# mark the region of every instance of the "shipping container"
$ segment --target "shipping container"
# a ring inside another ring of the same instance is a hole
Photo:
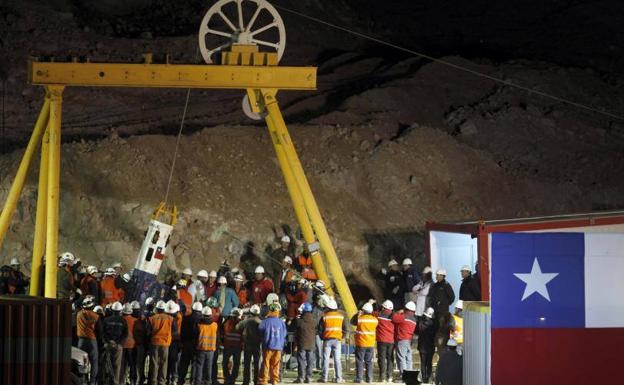
[[[2,385],[65,385],[70,383],[72,337],[71,332],[71,324],[72,310],[70,301],[16,295],[18,296],[0,296],[0,331],[1,335],[0,354]]]

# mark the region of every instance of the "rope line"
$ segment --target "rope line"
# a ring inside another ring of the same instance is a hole
[[[288,8],[282,6],[274,5],[274,7],[297,16],[337,29],[352,35],[384,45],[417,56],[421,57],[446,66],[480,77],[531,93],[553,100],[612,118],[620,120],[624,120],[624,116],[602,110],[577,102],[554,95],[526,86],[514,83],[509,80],[505,80],[491,75],[464,67],[417,51],[394,44],[390,42],[349,29]]]

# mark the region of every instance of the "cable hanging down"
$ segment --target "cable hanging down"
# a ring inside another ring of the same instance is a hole
[[[301,12],[281,6],[274,5],[274,7],[284,11],[317,23],[322,24],[358,37],[368,40],[417,56],[421,57],[446,66],[511,87],[518,89],[582,109],[615,119],[624,120],[624,116],[598,109],[594,107],[560,97],[506,80],[499,78],[446,61],[414,50],[397,45],[384,40],[367,35],[305,14]]]

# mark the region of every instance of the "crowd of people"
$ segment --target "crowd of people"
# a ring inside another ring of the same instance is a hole
[[[341,359],[345,342],[355,344],[356,382],[402,382],[402,376],[395,377],[395,364],[400,374],[413,369],[413,339],[417,336],[421,382],[431,381],[434,355],[438,354],[436,384],[461,384],[461,346],[463,342],[462,302],[481,300],[478,276],[467,265],[461,269],[462,281],[458,301],[443,269],[437,269],[434,282],[431,268],[417,269],[407,257],[400,266],[393,258],[382,272],[386,299],[379,303],[372,299],[362,304],[358,313],[348,320],[337,299],[329,295],[325,283],[315,277],[310,254],[304,253],[294,260],[290,238],[284,236],[280,247],[271,254],[283,262],[275,280],[270,278],[262,265],[251,266],[254,261],[242,258],[240,267],[223,266],[217,271],[200,270],[195,274],[188,268],[165,279],[161,296],[142,299],[129,292],[132,273],[124,271],[120,263],[113,264],[101,274],[96,266],[84,266],[69,252],[59,258],[57,297],[71,299],[74,307],[74,344],[89,354],[91,369],[89,380],[91,384],[138,385],[202,385],[235,385],[242,364],[242,385],[263,385],[281,383],[284,371],[296,367],[297,377],[295,383],[328,382],[345,383]],[[29,281],[20,271],[19,261],[12,260],[9,272],[3,269],[1,286],[5,293],[24,294]],[[378,369],[375,377],[373,362],[376,353]],[[219,382],[219,355],[223,381]],[[454,315],[448,312],[453,303],[456,309]],[[318,378],[312,379],[314,371],[321,372]]]

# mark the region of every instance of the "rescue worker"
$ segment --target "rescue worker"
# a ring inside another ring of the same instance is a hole
[[[157,302],[155,309],[155,314],[149,317],[147,325],[148,327],[148,335],[150,338],[150,346],[149,357],[150,361],[149,370],[150,376],[149,381],[150,385],[166,385],[166,377],[168,365],[168,352],[172,339],[172,335],[176,332],[174,320],[170,315],[165,313],[166,304],[162,300]]]
[[[423,313],[423,317],[418,320],[418,349],[420,357],[420,364],[421,378],[423,383],[428,383],[432,375],[432,363],[435,350],[435,344],[436,324],[434,318],[434,309],[430,307]]]
[[[295,329],[295,344],[297,351],[298,376],[295,383],[310,383],[312,375],[314,362],[314,351],[316,343],[316,332],[317,325],[312,314],[313,308],[309,302],[304,302],[299,309],[300,317],[296,320]]]
[[[192,312],[189,316],[184,316],[182,322],[180,331],[181,339],[182,349],[178,372],[178,384],[183,385],[188,371],[189,365],[192,363],[193,355],[196,349],[197,343],[196,339],[197,335],[197,328],[203,316],[202,314],[203,306],[201,302],[194,302],[192,306]]]
[[[261,310],[259,305],[252,305],[249,310],[249,317],[236,325],[236,330],[242,333],[243,341],[243,353],[244,357],[243,374],[243,381],[242,385],[250,385],[252,379],[251,376],[251,366],[253,363],[253,383],[257,385],[258,381],[260,360],[260,349],[262,341],[258,328],[261,322],[260,315]]]
[[[120,302],[114,302],[111,306],[112,315],[104,319],[102,327],[103,327],[103,337],[104,347],[108,352],[111,365],[114,371],[114,385],[123,385],[121,375],[123,348],[123,343],[126,339],[128,335],[128,326],[121,314],[123,307]]]
[[[472,276],[471,270],[469,266],[463,266],[460,271],[462,278],[462,282],[460,288],[459,295],[459,299],[463,301],[481,301],[481,291],[480,284],[478,280]]]
[[[214,384],[211,379],[214,377],[212,372],[213,368],[213,361],[214,353],[217,347],[217,339],[218,327],[217,323],[212,320],[212,311],[210,307],[204,307],[201,312],[202,316],[197,325],[196,331],[195,344],[196,350],[193,361],[192,379],[194,385]]]
[[[204,289],[205,293],[205,297],[208,299],[212,297],[216,291],[218,287],[217,282],[218,275],[216,271],[212,270],[209,274],[209,277]]]
[[[147,319],[142,315],[141,308],[139,301],[134,301],[131,303],[132,309],[132,316],[136,319],[133,332],[134,332],[135,348],[136,376],[138,385],[145,385],[145,364],[149,342],[146,335],[147,325],[146,327]]]
[[[102,323],[98,322],[100,317],[93,309],[95,305],[93,297],[87,297],[82,303],[82,310],[78,312],[76,322],[77,324],[78,348],[86,352],[88,355],[91,366],[89,379],[91,385],[95,385],[97,381],[99,359],[98,338],[102,338]]]
[[[197,279],[193,283],[189,285],[188,289],[189,293],[193,296],[193,303],[198,302],[204,302],[207,298],[205,294],[205,285],[207,284],[209,276],[208,272],[205,270],[200,270],[197,274]]]
[[[312,257],[310,252],[306,249],[298,258],[298,267],[302,277],[307,280],[313,282],[317,280],[318,278],[313,267]],[[306,247],[307,249],[307,244]]]
[[[274,285],[272,280],[268,279],[265,275],[265,270],[263,266],[258,266],[255,270],[255,279],[252,285],[252,299],[254,304],[263,304],[266,300],[267,296],[274,291]]]
[[[356,376],[355,383],[361,383],[364,378],[364,372],[366,372],[366,382],[371,383],[373,380],[373,359],[376,340],[376,331],[379,321],[373,314],[373,307],[374,299],[363,305],[361,309],[355,317],[354,315],[353,323],[356,327],[355,336],[356,354]]]
[[[100,285],[98,284],[96,276],[98,272],[97,266],[88,266],[86,269],[86,275],[82,279],[79,286],[81,291],[83,295],[90,295],[94,297],[96,303],[100,303]]]
[[[225,385],[233,385],[238,376],[240,365],[241,355],[243,344],[242,334],[236,327],[240,321],[241,313],[240,309],[234,308],[223,324],[221,326],[221,333],[220,333],[223,349],[222,370],[223,370]],[[230,358],[232,360],[232,364],[230,367]]]
[[[61,256],[58,263],[59,268],[57,274],[57,299],[73,299],[76,287],[73,274],[71,268],[73,265],[75,260],[74,255],[68,252],[64,252]]]
[[[119,262],[115,262],[111,267],[114,271],[114,276],[117,277],[121,277],[123,272],[123,267],[121,263]]]
[[[189,268],[184,268],[181,274],[181,278],[190,283],[191,282],[193,273],[191,269]]]
[[[261,322],[258,329],[262,337],[263,358],[258,383],[259,385],[276,384],[280,382],[280,369],[282,352],[286,342],[287,331],[285,322],[279,318],[281,307],[278,303],[273,303],[269,305],[269,312],[266,319]]]
[[[411,301],[415,301],[414,295],[412,290],[417,284],[421,282],[421,278],[417,267],[413,265],[411,258],[405,258],[402,262],[402,269],[403,287],[405,292],[404,297],[405,303]]]
[[[217,282],[219,286],[212,298],[216,299],[219,305],[220,310],[220,314],[224,317],[228,317],[233,308],[238,308],[239,304],[239,300],[234,289],[227,286],[227,280],[225,276],[220,276]]]
[[[20,295],[26,294],[26,289],[29,285],[29,278],[25,276],[23,272],[20,271],[21,265],[18,259],[14,257],[11,259],[9,267],[10,267],[7,281],[8,289],[8,294],[16,294]]]
[[[177,293],[177,297],[183,304],[185,308],[184,311],[185,315],[190,315],[192,311],[193,295],[189,292],[188,285],[191,281],[184,278],[178,280],[176,285]],[[185,269],[186,273],[190,272],[190,269]],[[185,276],[188,274],[184,274]]]
[[[272,251],[271,256],[273,260],[279,261],[283,261],[284,257],[289,256],[295,255],[294,252],[294,245],[291,244],[291,238],[287,235],[283,235],[280,240],[280,247]]]
[[[412,370],[413,365],[412,358],[412,346],[411,348],[412,339],[416,330],[417,322],[415,314],[416,306],[413,301],[410,301],[404,305],[404,309],[400,310],[393,315],[392,321],[396,326],[396,349],[397,363],[400,374],[405,370]]]
[[[133,315],[134,311],[131,303],[126,303],[123,308],[123,317],[127,325],[128,332],[126,338],[122,344],[123,351],[122,356],[121,381],[121,385],[126,385],[125,379],[128,377],[130,384],[135,385],[138,379],[137,377],[136,342],[135,337],[136,329],[140,328],[140,324],[137,319]]]
[[[100,305],[104,307],[109,304],[121,301],[124,295],[122,290],[118,287],[115,281],[115,271],[112,267],[105,270],[104,274],[104,278],[100,281],[101,299]]]
[[[416,296],[416,317],[422,317],[425,311],[428,306],[428,296],[432,283],[433,285],[431,268],[427,265],[422,272],[422,279],[417,285],[413,287],[412,291]]]
[[[455,340],[458,345],[463,345],[463,300],[458,300],[455,305],[455,314],[453,314],[449,327],[450,333],[450,338]]]
[[[461,351],[457,348],[457,342],[450,338],[447,343],[447,350],[440,354],[440,358],[437,364],[437,369],[435,379],[435,385],[462,385],[463,381],[463,360],[461,355]]]
[[[451,286],[446,280],[446,269],[440,269],[436,271],[436,281],[431,287],[429,292],[431,307],[434,309],[438,328],[436,338],[436,346],[440,352],[444,346],[445,346],[449,336],[449,325],[451,316],[448,309],[455,299],[455,295]]]
[[[286,293],[288,285],[295,277],[295,272],[293,268],[293,261],[291,257],[287,255],[283,258],[282,263],[282,270],[280,274],[280,279],[278,287],[278,294]]]
[[[333,353],[336,383],[345,383],[342,375],[341,354],[341,349],[342,341],[347,331],[347,323],[343,314],[338,311],[338,305],[335,299],[329,298],[326,304],[326,310],[318,326],[319,332],[323,341],[323,362],[322,377],[319,382],[328,382],[329,372],[329,361]]]
[[[173,318],[173,326],[177,333],[172,333],[171,343],[169,347],[168,356],[167,380],[168,384],[176,384],[178,377],[178,366],[180,355],[181,342],[180,337],[180,332],[183,315],[178,304],[174,301],[167,302],[165,312]],[[188,307],[190,311],[192,305]]]
[[[378,326],[376,332],[378,359],[378,363],[380,370],[379,382],[392,382],[392,377],[394,364],[395,325],[392,321],[393,311],[394,306],[392,301],[386,299],[382,304],[380,313],[378,315]]]
[[[325,287],[325,283],[321,280],[317,280],[314,285],[315,289],[312,305],[313,305],[313,312],[312,312],[315,323],[315,326],[319,324],[324,314],[325,300],[328,296],[324,294]],[[320,334],[316,333],[315,362],[315,368],[320,371],[323,366],[323,341]]]
[[[307,301],[308,296],[303,286],[304,281],[298,278],[294,278],[287,289],[286,296],[287,304],[286,315],[288,320],[291,321],[295,319],[297,315],[298,310],[301,305]]]
[[[249,294],[247,289],[244,284],[244,278],[242,274],[236,274],[234,277],[234,290],[238,298],[240,307],[245,307],[249,302]]]
[[[393,302],[394,308],[401,308],[404,303],[404,291],[402,275],[397,261],[393,259],[388,263],[388,270],[385,275],[385,297]]]

